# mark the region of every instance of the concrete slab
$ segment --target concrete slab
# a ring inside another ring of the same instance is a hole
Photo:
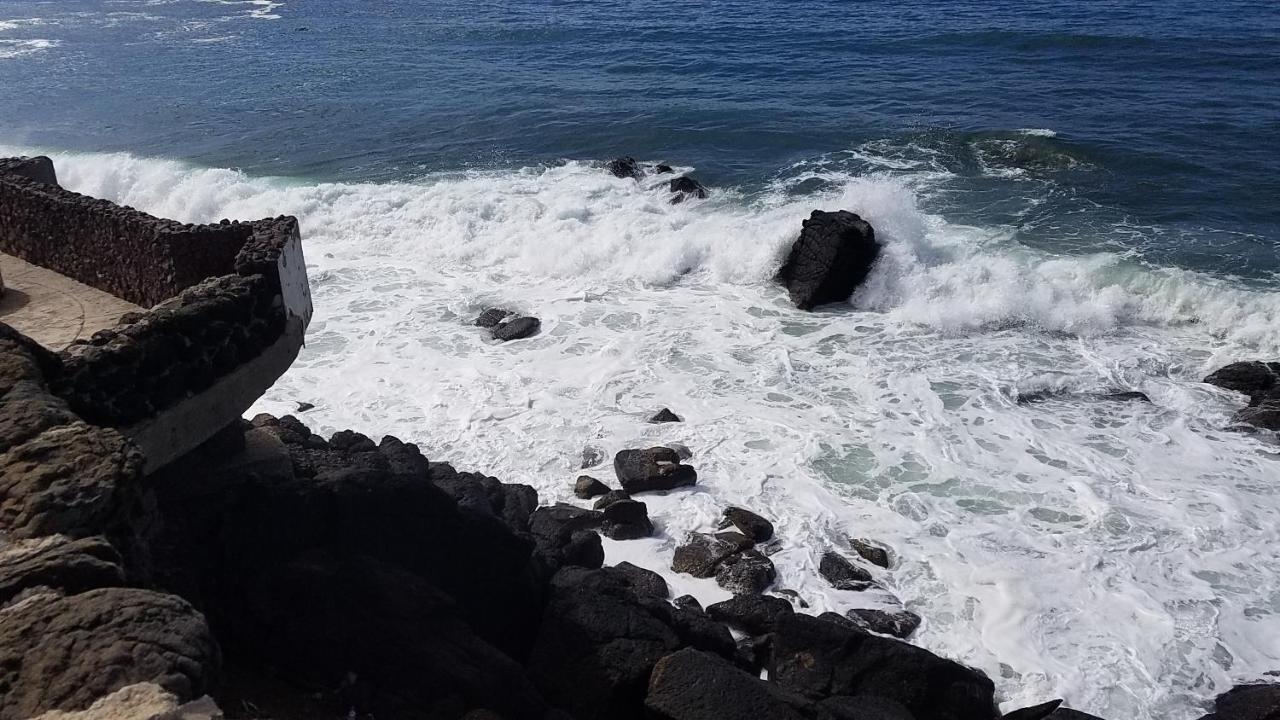
[[[141,307],[46,269],[0,252],[0,269],[5,289],[0,301],[0,320],[52,350],[61,350],[78,338],[87,338],[99,330],[114,326],[123,313],[144,311]]]

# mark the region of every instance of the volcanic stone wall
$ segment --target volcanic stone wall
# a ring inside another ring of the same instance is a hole
[[[0,159],[0,252],[13,255],[144,307],[151,307],[208,278],[233,273],[236,255],[250,238],[254,224],[224,222],[216,225],[191,225],[160,218],[103,200],[76,194],[48,181],[54,180],[52,164],[45,158]]]

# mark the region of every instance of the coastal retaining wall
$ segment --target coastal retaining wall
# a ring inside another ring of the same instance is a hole
[[[289,367],[303,343],[312,308],[297,219],[289,217],[201,226],[184,225],[67,191],[47,181],[54,178],[52,163],[0,159],[0,250],[150,308],[123,316],[119,324],[60,350],[61,369],[49,381],[50,389],[90,424],[117,428],[142,448],[149,472],[197,446],[234,421]]]

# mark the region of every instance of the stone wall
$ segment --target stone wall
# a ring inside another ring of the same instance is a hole
[[[214,225],[192,225],[159,218],[103,200],[80,195],[48,182],[57,179],[47,158],[0,160],[0,250],[140,305],[151,307],[208,278],[234,272],[236,255],[251,237],[256,224],[226,222]]]

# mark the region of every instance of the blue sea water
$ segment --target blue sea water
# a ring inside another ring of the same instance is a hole
[[[66,186],[188,222],[295,214],[302,224],[316,313],[303,355],[254,410],[288,413],[300,399],[317,405],[304,419],[322,433],[349,427],[419,442],[431,456],[537,487],[544,501],[568,500],[584,445],[604,451],[677,440],[693,449],[700,476],[697,493],[647,498],[657,537],[605,545],[610,563],[626,559],[664,573],[675,591],[716,601],[719,587],[667,571],[672,548],[685,531],[709,529],[725,503],[769,513],[782,540],[778,583],[802,594],[814,611],[903,602],[925,620],[913,641],[982,669],[994,679],[1005,710],[1055,697],[1112,720],[1190,720],[1217,692],[1280,668],[1280,452],[1269,438],[1227,430],[1243,398],[1198,382],[1208,371],[1233,360],[1280,356],[1280,5],[1264,1],[1069,2],[601,1],[452,3],[410,0],[0,0],[0,153],[52,153]],[[848,308],[799,313],[769,280],[803,219],[813,208],[856,210],[874,225],[886,251]],[[815,576],[816,557],[852,536],[886,541],[901,559],[878,594],[834,591]],[[672,206],[657,182],[613,179],[600,166],[618,154],[673,164],[711,187],[711,198]],[[501,303],[542,317],[542,335],[503,347],[486,342],[469,323],[479,309]],[[1142,390],[1152,403],[1097,402],[1113,390]],[[654,427],[641,419],[666,405],[686,422]],[[1022,392],[1050,394],[1046,403],[1018,405]]]

